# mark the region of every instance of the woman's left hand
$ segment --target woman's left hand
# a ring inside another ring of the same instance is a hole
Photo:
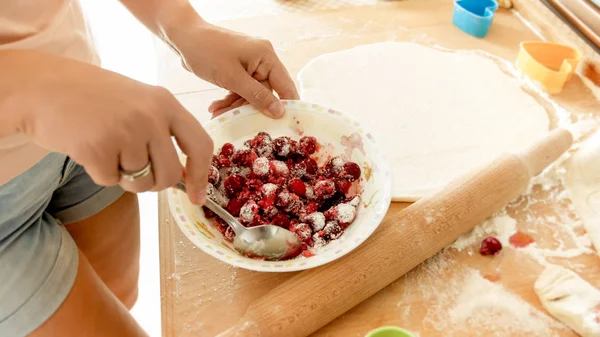
[[[223,99],[215,101],[210,105],[209,110],[215,116],[248,103],[272,118],[280,118],[284,112],[284,108],[278,98],[273,94],[273,90],[277,93],[280,99],[299,99],[299,95],[294,83],[286,69],[277,56],[271,43],[266,40],[254,38],[203,22],[195,25],[190,29],[180,31],[174,45],[181,56],[185,67],[201,78],[230,91]]]

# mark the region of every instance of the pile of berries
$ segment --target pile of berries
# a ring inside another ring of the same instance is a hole
[[[348,226],[354,221],[360,201],[360,196],[351,194],[352,185],[357,183],[361,175],[361,169],[356,163],[346,162],[340,157],[330,158],[321,168],[314,158],[320,147],[315,137],[304,136],[297,141],[287,137],[272,138],[269,134],[261,132],[238,149],[229,143],[224,144],[213,158],[209,177],[208,196],[238,218],[241,223],[247,227],[270,224],[288,229],[296,234],[303,242],[300,252],[305,256],[312,256],[311,248],[339,238]],[[203,208],[207,218],[215,218],[220,232],[231,242],[234,238],[235,234],[227,224],[207,208]]]

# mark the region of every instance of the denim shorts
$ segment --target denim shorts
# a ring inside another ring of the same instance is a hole
[[[119,186],[105,187],[96,185],[81,166],[61,154],[51,153],[30,169],[0,187],[0,337],[26,336],[51,317],[68,295],[74,283],[78,266],[78,248],[64,226],[87,218],[101,211],[122,196],[124,192]]]

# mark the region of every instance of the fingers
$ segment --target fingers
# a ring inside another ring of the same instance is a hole
[[[231,92],[229,92],[223,99],[212,102],[208,109],[209,112],[214,114],[216,111],[221,110],[228,107],[241,98],[238,94]]]
[[[182,179],[183,169],[173,143],[169,134],[165,134],[164,136],[151,141],[149,148],[150,157],[153,158],[152,164],[154,169],[154,185],[152,189],[154,191],[160,191],[175,185],[179,181]]]
[[[247,103],[247,102],[244,98],[240,98],[234,102],[230,105],[226,107],[220,109],[213,112],[212,118],[215,118],[231,110],[239,107]]]
[[[133,174],[134,173],[143,170],[151,161],[148,150],[148,145],[144,142],[140,142],[140,143],[127,146],[123,148],[119,156],[119,162],[120,170]],[[120,184],[122,188],[128,191],[136,193],[147,191],[153,188],[154,182],[153,167],[148,174],[139,177],[134,180],[129,180],[121,176],[120,180]]]
[[[254,72],[253,77],[262,82],[267,82],[270,88],[274,89],[277,93],[280,99],[287,99],[296,100],[300,98],[295,85],[291,77],[286,69],[280,61],[276,60],[272,64],[268,62],[261,62]]]
[[[268,116],[275,118],[279,118],[283,116],[284,112],[284,108],[280,101],[274,96],[270,89],[266,87],[246,72],[244,68],[240,66],[231,80],[228,86],[233,92],[235,92],[244,98],[252,105]]]
[[[208,182],[208,174],[211,164],[213,149],[213,144],[212,140],[196,119],[191,114],[187,113],[177,114],[171,124],[171,132],[175,137],[180,148],[187,156],[185,181],[186,181],[187,192],[191,202],[198,205],[204,204],[206,197],[206,189]]]

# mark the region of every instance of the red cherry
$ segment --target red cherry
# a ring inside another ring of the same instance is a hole
[[[318,166],[315,160],[311,158],[306,158],[303,162],[305,165],[306,169],[306,173],[312,175],[316,174],[318,170]]]
[[[485,256],[488,255],[497,255],[502,249],[502,245],[500,241],[496,238],[491,236],[486,238],[482,241],[482,243],[480,249],[480,254]]]
[[[317,198],[321,200],[330,198],[331,197],[335,194],[336,190],[334,181],[329,179],[325,179],[317,182],[314,187],[314,192]]]
[[[243,200],[236,198],[231,198],[227,206],[227,208],[228,212],[234,216],[239,216],[241,208],[243,207],[245,203]]]
[[[297,150],[298,154],[303,155],[301,156],[307,157],[315,153],[317,149],[317,141],[315,137],[307,136],[301,138],[298,144],[298,148]]]
[[[237,194],[235,193],[241,192],[245,185],[245,178],[242,176],[234,174],[226,178],[225,179],[223,183],[224,185],[225,191],[228,197],[233,197]]]
[[[248,179],[246,183],[246,187],[251,191],[259,191],[263,185],[263,183],[261,180],[257,179]]]
[[[301,180],[297,178],[290,180],[289,187],[290,191],[300,196],[306,196],[306,187],[305,183]]]
[[[215,218],[216,216],[216,214],[209,209],[203,206],[202,209],[206,218],[208,219]]]
[[[345,194],[347,194],[348,193],[350,188],[352,185],[352,183],[350,181],[342,179],[340,179],[336,181],[336,186],[339,191]]]
[[[308,214],[310,214],[318,211],[319,207],[319,204],[315,202],[309,202],[305,207],[305,212]]]
[[[292,151],[292,142],[290,138],[288,137],[280,137],[273,140],[274,149],[275,153],[276,154],[281,157],[287,157]]]
[[[233,144],[229,143],[225,143],[222,147],[219,153],[220,156],[223,156],[228,158],[232,156],[235,151],[235,148]]]
[[[344,164],[343,168],[343,172],[342,174],[345,179],[351,182],[355,181],[360,178],[361,172],[359,165],[353,162],[348,162]]]
[[[209,172],[209,175],[208,182],[214,185],[218,184],[220,180],[220,174],[217,168],[216,167],[211,165]]]
[[[273,217],[273,224],[284,228],[288,228],[290,225],[290,217],[287,215],[283,213],[278,213],[274,216]]]

